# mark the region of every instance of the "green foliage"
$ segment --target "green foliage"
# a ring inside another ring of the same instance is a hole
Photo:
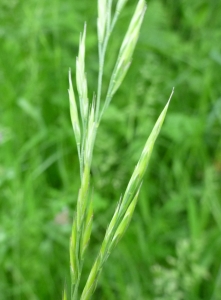
[[[221,37],[220,2],[196,0],[192,1],[151,0],[148,4],[147,12],[132,64],[120,90],[116,93],[111,105],[105,113],[98,135],[92,172],[95,223],[92,231],[91,250],[82,275],[84,280],[98,249],[96,245],[102,241],[107,223],[114,211],[116,201],[125,187],[147,137],[173,85],[177,89],[154,153],[140,193],[136,211],[127,233],[105,267],[94,298],[99,299],[178,299],[220,299],[221,205],[220,201],[221,143],[220,137],[221,115],[221,49],[219,41]],[[96,89],[97,68],[96,10],[94,1],[51,1],[49,6],[47,1],[2,0],[0,4],[0,42],[1,48],[0,71],[0,116],[0,290],[0,300],[23,299],[61,299],[65,272],[68,280],[68,241],[72,224],[72,214],[74,210],[79,183],[78,155],[69,119],[67,72],[70,66],[74,71],[75,62],[73,58],[78,51],[79,36],[85,20],[89,20],[87,27],[86,54],[87,76],[90,92]],[[107,54],[108,59],[104,75],[104,85],[108,88],[107,83],[121,42],[136,4],[129,0],[123,11]]]

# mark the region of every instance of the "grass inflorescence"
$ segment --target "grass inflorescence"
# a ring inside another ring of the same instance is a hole
[[[176,90],[142,184],[130,227],[105,264],[92,299],[116,299],[141,300],[152,299],[167,300],[174,299],[215,300],[220,299],[221,206],[220,202],[221,150],[220,127],[221,96],[220,84],[221,70],[220,39],[221,17],[221,1],[194,0],[176,1],[155,0],[149,2],[129,71],[102,118],[96,140],[90,175],[90,196],[93,203],[93,227],[89,245],[84,252],[85,257],[79,288],[79,296],[82,291],[118,202],[122,197],[148,135],[165,103],[165,95],[169,95],[172,86],[176,86]],[[49,6],[47,1],[40,0],[18,1],[0,0],[0,96],[0,300],[60,299],[65,277],[67,288],[67,298],[70,299],[69,240],[80,182],[78,152],[70,123],[67,90],[68,86],[67,73],[70,65],[79,119],[81,123],[77,87],[75,81],[75,63],[73,58],[78,55],[79,33],[84,31],[84,21],[87,20],[86,33],[85,71],[88,84],[89,106],[91,106],[94,91],[98,99],[98,69],[96,21],[97,17],[96,1],[51,0]],[[105,58],[99,113],[102,109],[110,78],[118,57],[119,51],[138,0],[134,1],[122,1],[113,0],[112,21],[117,3],[120,13],[108,42]]]
[[[99,68],[97,93],[93,95],[93,99],[89,102],[88,95],[88,88],[85,67],[85,56],[86,24],[85,24],[83,33],[80,38],[79,49],[79,53],[76,62],[76,86],[78,97],[75,97],[71,76],[71,72],[69,72],[69,92],[71,119],[77,146],[80,168],[81,185],[78,193],[77,206],[73,221],[70,245],[71,296],[71,300],[75,300],[79,299],[79,287],[85,255],[85,252],[89,242],[92,229],[93,219],[93,202],[90,181],[91,168],[95,138],[103,115],[105,111],[108,107],[114,95],[120,86],[128,70],[139,35],[140,30],[146,10],[146,5],[145,0],[139,0],[120,48],[116,63],[111,76],[106,96],[102,100],[102,85],[105,57],[109,39],[120,13],[127,1],[118,1],[112,18],[112,0],[98,0],[98,19],[97,23],[99,58]],[[91,298],[96,288],[98,279],[105,262],[114,248],[125,232],[131,220],[138,198],[144,174],[146,170],[152,151],[154,144],[159,133],[167,111],[169,103],[173,93],[173,91],[169,100],[156,123],[145,145],[139,160],[134,170],[125,192],[119,201],[115,211],[106,232],[105,236],[98,254],[92,267],[86,283],[80,297],[81,300],[87,300]]]

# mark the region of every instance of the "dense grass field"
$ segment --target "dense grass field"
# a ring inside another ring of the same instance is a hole
[[[130,70],[121,88],[114,98],[100,126],[96,143],[92,171],[94,191],[94,224],[90,246],[85,263],[83,278],[86,278],[117,202],[126,185],[152,127],[168,98],[173,86],[175,91],[162,131],[157,141],[141,191],[136,211],[127,233],[105,266],[93,299],[106,300],[221,300],[221,81],[221,2],[201,0],[150,0],[139,40]],[[53,0],[49,2],[44,0],[1,0],[0,7],[0,237],[0,300],[33,300],[60,299],[65,281],[69,281],[69,239],[80,179],[77,153],[69,113],[68,90],[68,70],[70,66],[74,74],[80,33],[83,29],[84,21],[88,23],[86,59],[86,66],[91,98],[97,85],[97,48],[96,25],[97,12],[96,1]],[[107,56],[104,80],[107,84],[121,42],[137,1],[128,2],[116,27]]]

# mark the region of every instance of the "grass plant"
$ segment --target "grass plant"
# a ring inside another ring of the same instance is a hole
[[[119,0],[116,5],[114,14],[112,18],[113,7],[112,0],[98,0],[98,17],[97,24],[99,59],[99,69],[97,93],[93,95],[92,102],[88,98],[88,88],[85,67],[85,52],[86,24],[85,24],[83,33],[80,38],[79,51],[76,61],[76,87],[78,94],[78,102],[76,99],[71,77],[71,72],[69,72],[69,94],[71,119],[77,147],[80,169],[81,185],[78,193],[77,206],[73,221],[71,238],[70,243],[70,262],[71,284],[71,300],[90,300],[96,288],[98,279],[104,264],[115,247],[124,234],[131,220],[138,198],[143,179],[153,148],[154,144],[162,126],[173,91],[171,94],[169,100],[157,121],[145,145],[138,162],[129,181],[125,192],[121,197],[118,203],[112,218],[107,228],[101,247],[93,265],[83,290],[79,299],[79,287],[86,250],[89,242],[92,229],[93,219],[93,194],[90,182],[90,176],[94,145],[95,140],[102,117],[123,80],[131,63],[132,56],[136,45],[146,9],[146,5],[145,0],[139,0],[124,39],[121,45],[116,63],[111,76],[106,96],[102,100],[102,84],[106,50],[111,33],[123,8],[127,1],[123,0]],[[63,299],[65,300],[68,295],[64,292]]]
[[[136,49],[129,71],[102,118],[96,138],[90,177],[90,189],[92,193],[94,218],[90,244],[86,251],[79,289],[79,294],[83,289],[106,232],[107,225],[111,219],[120,196],[124,192],[148,135],[165,103],[165,95],[169,95],[172,86],[176,86],[176,90],[146,173],[129,229],[108,259],[103,270],[92,298],[106,300],[162,300],[173,299],[208,300],[221,300],[220,286],[221,278],[220,250],[221,246],[221,140],[220,135],[221,117],[221,49],[219,41],[221,37],[221,1],[193,0],[178,1],[166,0],[149,1]],[[96,1],[51,0],[49,6],[46,0],[0,0],[0,197],[0,300],[60,300],[65,276],[69,288],[69,239],[80,180],[78,154],[69,117],[68,86],[67,71],[79,47],[79,33],[84,29],[84,22],[87,15],[86,60],[89,99],[95,89],[97,97],[97,81],[98,77],[96,20],[97,16]],[[105,58],[100,109],[102,110],[111,74],[122,42],[138,0],[127,2],[123,8],[108,43]],[[71,67],[74,80],[75,68],[74,62]],[[73,80],[74,89],[77,96],[76,84]]]

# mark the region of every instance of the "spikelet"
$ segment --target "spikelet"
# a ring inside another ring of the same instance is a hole
[[[78,152],[79,156],[80,154],[80,150],[81,136],[81,132],[80,125],[79,121],[77,108],[74,91],[71,76],[71,72],[69,69],[69,88],[68,93],[69,93],[70,111],[71,119],[76,141]]]
[[[99,43],[102,44],[104,40],[105,33],[107,24],[107,9],[108,7],[107,0],[98,0],[98,17],[97,21],[98,39]]]
[[[85,251],[88,245],[90,238],[92,229],[93,213],[93,205],[91,197],[90,196],[90,200],[88,204],[88,208],[86,213],[85,220],[84,228],[81,243],[81,250],[80,257],[81,255],[81,260],[83,260]]]
[[[85,49],[86,29],[86,23],[84,27],[83,35],[80,36],[79,51],[79,52],[78,56],[76,60],[76,79],[77,89],[79,97],[80,107],[81,116],[83,124],[85,124],[87,119],[88,111],[88,96],[87,81],[85,71]]]
[[[117,61],[115,68],[113,81],[113,85],[110,92],[111,98],[117,90],[121,84],[125,76],[130,65],[133,53],[138,39],[141,25],[143,21],[144,16],[146,9],[146,5],[145,0],[140,0],[137,5],[136,9],[126,34],[120,49]]]
[[[91,299],[92,296],[96,287],[99,274],[100,274],[102,262],[99,256],[98,257],[95,262],[92,268],[86,284],[82,293],[80,300],[87,300]]]
[[[76,253],[77,241],[77,230],[76,217],[73,222],[72,229],[72,231],[70,241],[70,265],[71,281],[73,285],[75,285],[77,280],[78,274],[79,273],[77,259]]]
[[[140,0],[138,3],[135,11],[124,39],[119,52],[117,61],[112,74],[108,90],[107,96],[102,112],[103,113],[109,105],[112,98],[121,84],[128,70],[131,63],[133,53],[139,36],[140,28],[142,24],[144,16],[146,9],[146,5],[145,0]]]
[[[90,109],[90,112],[88,120],[87,132],[87,136],[85,145],[84,158],[84,163],[89,165],[91,164],[92,154],[94,143],[96,133],[97,125],[95,119],[95,107],[94,103],[95,95]]]
[[[110,245],[109,252],[113,251],[112,250],[117,244],[123,236],[127,229],[131,220],[137,203],[140,190],[142,183],[141,183],[134,197],[126,211],[124,216],[114,235]]]
[[[129,182],[123,198],[121,208],[121,212],[124,213],[128,206],[131,200],[131,198],[136,192],[136,191],[142,180],[148,165],[153,148],[154,145],[161,128],[165,118],[170,101],[174,91],[173,89],[172,92],[166,105],[155,124],[153,129],[144,147],[139,160],[136,166]]]
[[[83,174],[81,187],[79,191],[77,203],[77,217],[76,215],[77,223],[77,227],[78,233],[81,228],[82,223],[84,219],[86,209],[88,201],[88,194],[90,179],[90,167],[87,165],[85,165]]]

